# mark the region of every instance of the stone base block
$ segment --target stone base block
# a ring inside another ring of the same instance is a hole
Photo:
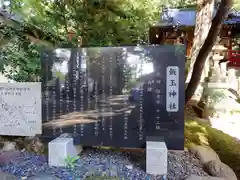
[[[67,156],[73,157],[78,155],[82,150],[82,147],[80,146],[75,146],[73,143],[73,138],[71,137],[67,137],[61,136],[57,138],[48,143],[48,152],[49,150],[48,156],[48,160],[49,166],[63,167],[66,166],[65,159],[66,161]]]
[[[147,138],[146,147],[146,171],[148,174],[155,175],[166,175],[167,173],[167,168],[168,160],[167,158],[168,154],[168,150],[164,141],[158,141],[158,140],[157,136],[156,138]]]

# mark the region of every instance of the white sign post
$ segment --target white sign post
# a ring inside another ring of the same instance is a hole
[[[37,134],[42,134],[42,116],[41,87],[41,83],[0,83],[0,135],[19,136],[33,136]]]

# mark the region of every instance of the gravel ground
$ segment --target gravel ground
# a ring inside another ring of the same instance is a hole
[[[145,154],[133,153],[127,153],[105,150],[88,149],[90,150],[86,150],[82,153],[74,171],[64,168],[49,167],[47,163],[47,158],[43,156],[36,156],[36,155],[24,152],[16,159],[10,163],[6,165],[0,167],[3,172],[7,172],[13,174],[18,177],[32,177],[41,175],[48,176],[55,176],[62,180],[80,180],[84,179],[88,176],[94,175],[97,176],[116,176],[122,179],[129,180],[146,179],[157,180],[164,179],[161,177],[155,177],[147,175],[144,170],[145,158]],[[207,176],[198,160],[191,155],[187,151],[183,152],[169,152],[168,157],[168,171],[167,180],[185,180],[188,176],[193,174],[201,176]]]

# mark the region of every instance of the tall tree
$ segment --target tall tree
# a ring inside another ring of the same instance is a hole
[[[158,17],[160,6],[156,1],[148,0],[141,0],[137,1],[127,0],[115,0],[111,1],[105,0],[101,1],[97,0],[85,0],[81,1],[63,0],[46,1],[40,0],[14,0],[13,2],[12,11],[18,16],[23,17],[24,23],[30,25],[38,25],[38,28],[43,32],[49,32],[59,37],[63,38],[66,42],[65,44],[71,44],[71,46],[75,46],[77,42],[77,37],[81,36],[83,45],[88,46],[128,45],[142,43],[147,43],[148,39],[148,29],[149,25],[156,21]],[[25,43],[22,43],[23,39],[13,33],[11,34],[16,36],[5,47],[1,48],[1,54],[0,61],[4,63],[2,71],[10,78],[19,81],[28,81],[36,78],[39,74],[34,77],[24,76],[30,72],[39,73],[40,62],[37,45],[32,44],[28,41],[24,40]],[[67,38],[70,31],[74,31],[75,35],[70,42],[67,42]],[[6,65],[13,67],[13,68],[10,72],[8,68],[6,70]],[[26,64],[31,64],[31,66],[26,66]],[[60,42],[57,46],[61,46]]]
[[[189,83],[193,73],[193,68],[196,61],[196,59],[199,53],[202,46],[206,39],[210,28],[212,23],[212,16],[215,8],[214,7],[214,0],[197,0],[197,8],[195,26],[194,35],[194,39],[193,41],[194,43],[191,50],[191,60],[187,78],[185,82]],[[197,98],[200,98],[202,92],[202,87],[201,83],[204,81],[204,73],[201,77],[200,82],[195,93],[197,93]]]
[[[185,97],[185,103],[186,103],[190,100],[197,88],[201,79],[201,77],[204,67],[206,61],[208,56],[211,51],[214,44],[221,29],[223,22],[226,18],[230,9],[232,6],[232,0],[222,0],[217,10],[217,12],[214,18],[213,19],[210,29],[201,47],[198,46],[200,49],[195,59],[194,65],[193,66],[191,78],[186,90]],[[199,12],[206,7],[208,7],[210,3],[213,3],[209,0],[205,0],[201,1],[199,0],[198,3],[198,10]],[[198,24],[205,23],[200,21],[201,19],[204,20],[204,18],[199,18],[197,17],[198,22],[196,22],[196,28]],[[198,17],[199,16],[204,14],[198,13]],[[197,43],[199,42],[195,42],[193,43]]]

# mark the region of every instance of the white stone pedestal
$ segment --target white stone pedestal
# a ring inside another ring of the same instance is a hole
[[[155,175],[166,175],[167,173],[167,168],[168,160],[167,162],[168,151],[166,145],[164,141],[159,142],[157,141],[147,141],[146,144],[146,171],[148,174]]]
[[[60,136],[60,137],[57,138],[48,143],[48,149],[49,153],[48,156],[48,160],[49,166],[54,166],[61,167],[66,166],[65,160],[67,156],[73,157],[78,155],[82,150],[83,149],[79,146],[77,146],[73,145],[73,138]]]

